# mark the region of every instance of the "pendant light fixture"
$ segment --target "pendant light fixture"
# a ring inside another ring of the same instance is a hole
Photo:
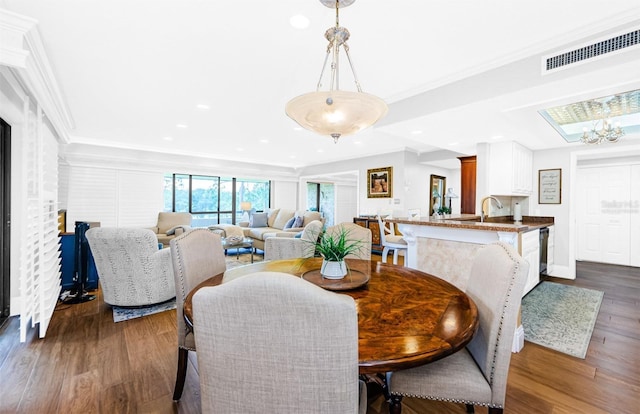
[[[386,114],[388,110],[386,103],[381,99],[373,95],[363,92],[356,75],[347,44],[350,34],[347,29],[339,26],[339,9],[350,5],[356,0],[319,0],[324,5],[331,8],[335,7],[336,17],[336,24],[325,32],[325,37],[329,42],[316,91],[304,94],[294,98],[287,103],[285,110],[287,115],[304,128],[322,135],[330,135],[336,144],[340,136],[354,134],[374,124]],[[339,63],[341,50],[344,50],[352,72],[357,91],[344,91],[339,89]],[[331,64],[329,74],[329,89],[321,92],[323,77],[330,56]]]

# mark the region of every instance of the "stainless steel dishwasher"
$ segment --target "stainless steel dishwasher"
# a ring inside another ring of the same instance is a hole
[[[540,236],[540,246],[539,244],[540,251],[540,256],[539,273],[542,274],[547,275],[547,256],[548,248],[549,228],[545,227],[540,229],[539,238]]]

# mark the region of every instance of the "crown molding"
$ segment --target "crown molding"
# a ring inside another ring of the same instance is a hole
[[[54,75],[45,51],[37,25],[38,21],[0,8],[0,65],[9,67],[26,94],[30,95],[41,107],[55,130],[60,142],[69,143],[69,133],[74,127],[74,123]]]

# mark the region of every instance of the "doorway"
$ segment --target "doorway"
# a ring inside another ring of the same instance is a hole
[[[1,164],[0,173],[0,194],[2,194],[2,200],[0,203],[0,215],[2,222],[2,227],[0,235],[0,326],[4,323],[9,316],[10,312],[10,222],[11,190],[10,186],[11,180],[11,126],[0,117],[0,160]]]

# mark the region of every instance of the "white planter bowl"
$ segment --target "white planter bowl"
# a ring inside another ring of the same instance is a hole
[[[323,277],[329,279],[342,279],[347,274],[347,270],[346,263],[343,261],[335,262],[337,261],[327,261],[323,259],[323,260],[320,272]]]

